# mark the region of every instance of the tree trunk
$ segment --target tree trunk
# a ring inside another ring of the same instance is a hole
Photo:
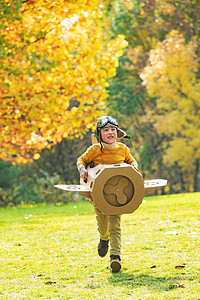
[[[185,191],[185,187],[184,183],[183,174],[181,168],[178,164],[179,163],[175,162],[175,166],[177,177],[177,183],[181,184],[180,185],[180,190],[176,192],[181,193]]]
[[[200,182],[198,174],[199,176],[199,159],[196,159],[195,163],[193,164],[195,164],[194,179],[194,192],[196,192],[200,191]]]

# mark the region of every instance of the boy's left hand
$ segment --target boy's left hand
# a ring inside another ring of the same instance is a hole
[[[80,172],[80,176],[84,181],[87,180],[88,176],[88,172],[85,168],[81,168]]]

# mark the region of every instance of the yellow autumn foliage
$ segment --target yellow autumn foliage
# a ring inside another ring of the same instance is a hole
[[[115,76],[118,60],[127,44],[122,35],[115,39],[108,40],[102,27],[103,19],[103,2],[96,0],[65,1],[67,0],[43,1],[30,0],[24,2],[20,13],[21,20],[11,21],[4,16],[4,26],[0,35],[5,36],[3,48],[6,54],[2,63],[3,67],[0,71],[1,128],[0,143],[0,158],[4,160],[10,160],[16,163],[25,163],[39,157],[39,152],[44,148],[59,142],[64,138],[71,138],[79,136],[87,130],[101,114],[103,100],[107,97],[108,78]],[[14,5],[12,1],[7,1],[12,9]]]
[[[156,98],[156,107],[152,110],[148,111],[148,118],[154,120],[155,128],[159,133],[166,136],[169,141],[166,145],[165,160],[167,164],[172,165],[176,161],[181,166],[189,167],[194,161],[200,157],[200,83],[197,74],[199,63],[196,53],[197,44],[195,39],[188,43],[184,40],[183,36],[176,31],[172,31],[166,38],[164,42],[158,43],[157,47],[150,52],[149,63],[145,68],[141,75],[143,82],[147,89],[149,96]]]

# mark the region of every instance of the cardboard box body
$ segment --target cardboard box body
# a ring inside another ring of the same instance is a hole
[[[80,195],[87,197],[89,201],[93,203],[100,211],[106,215],[116,215],[131,213],[135,211],[139,206],[141,204],[145,194],[144,181],[140,173],[134,168],[131,165],[123,163],[124,164],[104,165],[99,165],[93,168],[88,167],[88,179],[86,183],[81,179],[81,185],[85,186],[89,191],[85,192],[79,192]]]

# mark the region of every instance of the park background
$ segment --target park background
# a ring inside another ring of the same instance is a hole
[[[25,204],[50,203],[63,203],[84,200],[75,193],[64,193],[55,189],[54,185],[60,183],[79,183],[79,176],[76,166],[77,157],[91,145],[90,135],[94,131],[97,118],[103,115],[112,115],[119,121],[119,125],[131,138],[125,142],[138,162],[140,171],[146,179],[163,178],[168,180],[168,185],[156,191],[159,195],[200,191],[200,172],[199,168],[200,152],[200,81],[199,53],[200,37],[200,3],[194,0],[175,1],[153,0],[96,1],[91,0],[69,1],[60,0],[50,1],[21,0],[9,1],[1,1],[0,41],[1,45],[0,90],[1,105],[0,166],[0,207],[10,207]]]
[[[199,170],[200,148],[200,124],[199,111],[200,105],[199,60],[200,4],[198,0],[120,0],[106,1],[92,0],[0,0],[0,129],[0,240],[0,299],[85,299],[143,299],[156,300],[199,299],[200,291],[199,273],[200,195]],[[126,142],[139,164],[139,168],[145,179],[163,178],[168,180],[167,186],[156,190],[156,194],[146,197],[135,213],[122,215],[122,271],[113,275],[109,268],[109,255],[100,260],[97,253],[98,237],[93,206],[75,193],[66,193],[53,187],[59,183],[79,183],[79,176],[76,166],[77,157],[91,144],[91,134],[95,129],[96,119],[104,114],[115,116],[121,126],[132,138]]]

